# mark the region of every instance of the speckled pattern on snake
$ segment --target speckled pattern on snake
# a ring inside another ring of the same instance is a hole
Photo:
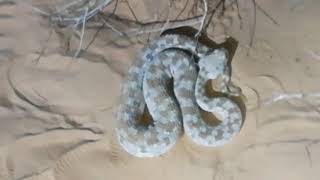
[[[138,157],[155,157],[163,154],[173,147],[183,132],[196,144],[206,146],[213,147],[222,145],[230,141],[232,137],[240,131],[242,120],[242,115],[239,106],[227,97],[209,97],[205,91],[206,81],[221,78],[222,82],[219,84],[218,91],[231,95],[237,95],[237,93],[230,91],[229,84],[230,76],[229,69],[227,65],[227,52],[223,49],[219,49],[213,50],[191,38],[181,35],[165,35],[154,41],[148,46],[143,49],[134,63],[129,70],[125,83],[123,84],[120,108],[117,113],[117,126],[116,131],[119,143],[128,153]],[[203,120],[200,114],[200,108],[205,111],[211,112],[221,120],[221,123],[215,126],[209,124]],[[154,123],[147,126],[141,124],[139,120],[142,116],[146,104]],[[173,95],[169,88],[168,84],[173,77]],[[199,59],[198,63],[195,62],[194,55]]]

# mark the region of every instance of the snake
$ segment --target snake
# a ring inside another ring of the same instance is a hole
[[[116,115],[117,121],[116,133],[119,143],[124,150],[130,154],[137,157],[157,157],[169,151],[177,142],[179,138],[184,132],[190,140],[196,144],[208,147],[214,147],[223,145],[230,141],[234,135],[240,131],[243,119],[240,107],[232,100],[227,96],[212,97],[207,94],[205,90],[206,84],[209,80],[222,79],[217,90],[230,95],[238,95],[238,92],[234,91],[228,82],[230,81],[230,70],[227,64],[228,59],[226,50],[222,49],[212,49],[192,38],[187,36],[175,34],[176,35],[165,35],[155,40],[145,47],[138,55],[135,61],[130,67],[125,81],[122,86],[120,105]],[[216,126],[211,125],[204,120],[201,115],[201,110],[212,113],[222,121]],[[153,121],[147,125],[143,124],[140,120],[144,113],[145,106],[148,109]],[[173,92],[168,85],[173,78]],[[197,63],[194,57],[199,58]]]

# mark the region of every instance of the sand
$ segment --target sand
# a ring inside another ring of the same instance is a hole
[[[74,54],[79,44],[77,40],[71,40],[73,50],[65,52],[65,37],[55,32],[48,22],[31,8],[24,5],[0,2],[0,180],[86,180],[90,179],[99,180],[111,179],[124,180],[160,179],[191,180],[197,179],[208,180],[314,180],[319,179],[320,160],[319,105],[320,90],[317,82],[320,82],[320,34],[319,13],[320,1],[314,0],[257,0],[258,4],[276,20],[278,25],[273,22],[258,9],[257,14],[257,22],[252,47],[249,46],[252,20],[252,4],[248,1],[242,2],[240,11],[243,19],[240,31],[240,20],[235,20],[224,29],[219,27],[210,34],[215,37],[222,33],[228,34],[240,42],[232,61],[232,81],[242,88],[243,94],[242,100],[245,107],[245,121],[241,132],[228,144],[222,147],[209,149],[194,146],[183,137],[171,151],[160,157],[148,159],[135,158],[123,151],[117,144],[113,130],[115,126],[114,113],[118,103],[121,82],[136,53],[141,48],[140,44],[132,45],[124,40],[111,40],[115,36],[110,30],[104,30],[87,51],[83,53],[76,59],[66,55]],[[134,8],[142,8],[137,14],[140,19],[152,18],[153,11],[162,11],[166,6],[160,3],[148,9],[152,4],[150,0],[144,2],[142,7],[137,0],[131,2]],[[94,34],[95,30],[87,29],[84,41],[86,46]],[[124,10],[119,14],[128,12]]]

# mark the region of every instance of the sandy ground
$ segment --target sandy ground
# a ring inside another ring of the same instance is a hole
[[[207,149],[191,146],[184,138],[168,153],[158,158],[146,159],[135,158],[123,152],[116,143],[113,131],[115,120],[113,116],[118,100],[121,81],[135,54],[141,46],[129,46],[123,41],[121,46],[108,43],[112,37],[111,31],[105,31],[78,60],[63,55],[63,43],[58,33],[52,33],[52,28],[29,7],[0,2],[0,180],[7,180],[47,180],[93,180],[112,179],[124,180],[159,179],[192,180],[196,179],[209,180],[314,180],[319,179],[320,160],[319,105],[320,88],[316,82],[320,81],[320,36],[319,11],[320,1],[316,0],[258,0],[259,5],[275,18],[279,25],[276,25],[261,12],[257,10],[257,21],[253,46],[249,48],[250,27],[239,30],[239,21],[234,22],[227,33],[239,41],[239,45],[232,62],[233,81],[243,89],[243,99],[246,109],[246,118],[241,132],[231,143],[219,148]],[[251,17],[250,4],[248,0],[241,8],[244,27]],[[143,9],[138,16],[151,13]],[[88,30],[86,43],[93,34]],[[39,54],[44,50],[45,54],[39,60]],[[137,1],[133,1],[133,6],[137,6]],[[145,6],[151,6],[148,0]],[[162,10],[160,6],[154,10]]]

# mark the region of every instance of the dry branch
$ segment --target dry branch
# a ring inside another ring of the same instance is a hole
[[[82,46],[83,42],[84,34],[85,32],[86,18],[88,12],[88,8],[86,8],[85,15],[83,19],[82,25],[81,36],[78,49],[74,55],[74,58],[78,57],[78,56],[81,51]]]
[[[202,18],[200,27],[198,31],[195,35],[195,37],[199,37],[204,30],[205,30],[204,27],[205,23],[208,13],[208,5],[207,0],[203,0],[204,7],[204,11],[205,11]]]
[[[279,101],[289,100],[294,99],[299,99],[299,100],[303,99],[312,98],[320,98],[320,92],[315,92],[313,93],[274,93],[272,98],[264,102],[263,105],[270,105]]]
[[[82,0],[75,0],[68,4],[58,9],[50,15],[50,19],[52,22],[56,22],[65,25],[71,25],[69,24],[77,25],[86,21],[97,14],[103,8],[109,5],[114,0],[106,0],[97,6],[93,9],[88,9],[88,7],[85,7],[83,13],[77,16],[76,16],[70,12],[70,14],[65,14],[61,12],[80,2]]]
[[[172,20],[158,21],[148,22],[142,23],[144,22],[138,22],[128,19],[120,17],[116,15],[110,15],[109,19],[117,22],[121,22],[125,24],[130,27],[135,27],[123,32],[123,33],[129,37],[138,36],[150,33],[161,32],[165,23],[167,27],[172,28],[177,28],[185,26],[195,26],[201,23],[201,21],[203,16],[202,15],[184,19],[178,20]],[[102,26],[103,25],[99,22],[93,22],[89,24],[88,24],[87,28],[91,28],[92,29],[97,28]],[[110,27],[105,27],[108,28]]]

